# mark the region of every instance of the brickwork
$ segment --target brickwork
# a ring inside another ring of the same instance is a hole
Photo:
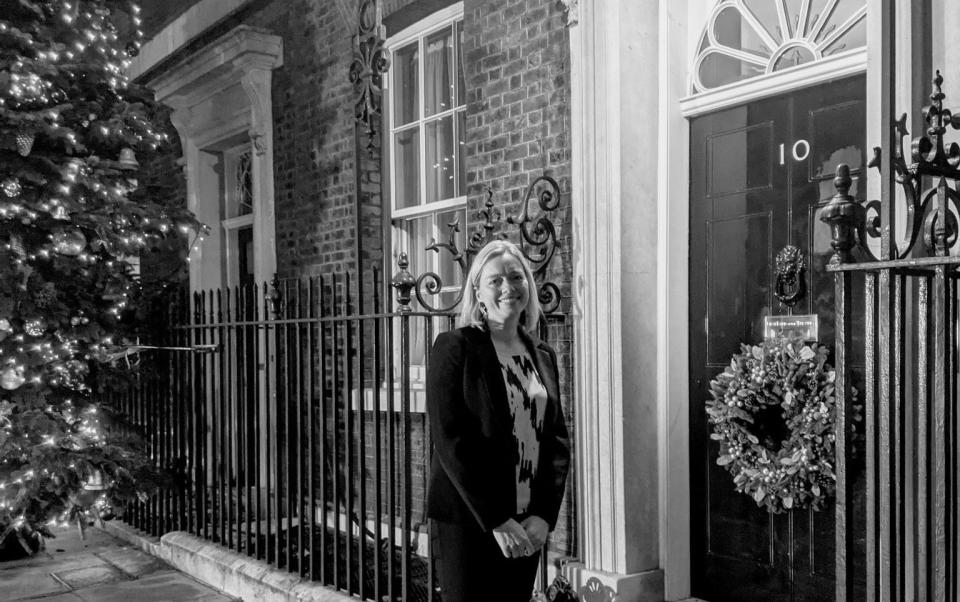
[[[273,90],[275,189],[278,271],[281,277],[303,276],[351,269],[354,261],[355,213],[355,129],[353,115],[354,94],[348,76],[353,49],[352,40],[353,29],[344,22],[344,16],[334,2],[313,2],[302,0],[276,0],[247,18],[247,24],[268,29],[284,37],[284,66],[274,71]],[[376,253],[382,241],[379,213],[366,212],[371,221],[365,247]],[[370,260],[376,262],[379,258],[375,253]]]
[[[199,0],[164,0],[140,2],[142,23],[141,28],[144,33],[144,39],[148,40],[167,25]]]
[[[560,211],[550,216],[558,232],[560,247],[546,278],[561,287],[561,314],[570,315],[570,299],[572,232],[569,207],[570,175],[570,68],[568,35],[562,6],[554,0],[464,0],[464,45],[467,93],[466,144],[468,195],[468,225],[473,229],[479,220],[477,212],[486,200],[486,187],[493,189],[495,202],[507,215],[519,213],[529,185],[540,175],[548,175],[557,180],[561,191]],[[570,324],[568,320],[564,325],[551,327],[550,341],[558,352],[561,369],[561,391],[569,425],[573,424],[572,406],[573,392]],[[564,554],[575,554],[574,519],[571,510],[572,497],[568,496],[554,538],[554,548]],[[505,226],[511,239],[518,240],[516,227]]]

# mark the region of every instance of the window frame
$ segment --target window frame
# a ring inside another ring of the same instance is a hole
[[[222,183],[222,194],[220,210],[221,218],[220,222],[223,233],[221,245],[224,272],[224,284],[231,289],[241,285],[239,249],[237,245],[237,239],[240,230],[248,228],[255,232],[257,228],[256,211],[257,198],[255,182],[251,188],[251,212],[232,216],[232,208],[238,206],[236,174],[240,158],[245,153],[250,154],[251,166],[251,178],[255,177],[252,164],[253,144],[248,141],[223,150],[221,154],[221,162],[223,166]],[[254,245],[254,255],[258,251]]]
[[[453,121],[455,157],[460,158],[461,149],[458,144],[458,113],[466,110],[466,98],[447,109],[425,117],[424,54],[425,39],[444,29],[453,29],[457,22],[464,22],[464,6],[462,1],[450,5],[433,13],[389,37],[385,43],[385,48],[391,57],[399,50],[416,41],[419,45],[419,57],[417,69],[418,116],[410,123],[396,127],[395,103],[392,96],[396,71],[392,69],[384,81],[383,97],[386,108],[384,114],[386,121],[384,130],[388,136],[386,157],[390,183],[387,207],[389,212],[390,234],[393,241],[389,246],[397,253],[401,252],[427,258],[426,265],[419,266],[421,271],[440,273],[439,255],[420,249],[410,249],[413,242],[402,223],[431,215],[434,238],[439,242],[448,240],[449,235],[445,224],[437,224],[438,215],[452,211],[462,211],[461,232],[466,240],[467,196],[465,192],[465,182],[461,183],[465,193],[430,203],[426,202],[426,140],[424,134],[428,125],[449,117]],[[419,192],[416,206],[397,208],[397,170],[396,133],[416,129],[419,137],[418,162]],[[453,61],[462,63],[459,46],[455,38]],[[442,293],[459,290],[460,284],[445,283]]]
[[[428,124],[441,121],[448,116],[452,119],[454,131],[455,156],[459,157],[460,149],[456,148],[457,134],[457,112],[466,109],[465,99],[459,99],[461,103],[428,116],[424,116],[424,60],[423,45],[426,38],[463,20],[463,2],[457,2],[426,17],[387,39],[385,48],[391,57],[401,48],[415,41],[420,45],[420,51],[417,70],[418,117],[411,123],[396,127],[395,104],[391,97],[394,86],[395,69],[391,70],[384,82],[384,100],[387,107],[385,114],[387,121],[385,129],[388,135],[388,166],[390,178],[389,205],[391,221],[449,209],[466,205],[467,194],[463,194],[430,203],[425,203],[426,187],[426,146],[423,134]],[[397,192],[396,159],[396,133],[415,129],[419,133],[420,141],[418,152],[419,199],[415,206],[403,208],[396,207]],[[459,52],[455,43],[453,60],[460,61]]]

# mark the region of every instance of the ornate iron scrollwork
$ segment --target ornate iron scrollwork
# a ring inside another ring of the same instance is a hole
[[[775,287],[775,294],[779,301],[788,307],[792,307],[802,299],[806,292],[806,286],[805,275],[806,263],[804,255],[801,249],[792,245],[786,245],[777,255],[775,259],[776,282]]]
[[[373,151],[375,136],[375,123],[379,120],[382,109],[382,89],[383,75],[389,67],[389,57],[384,48],[384,29],[380,21],[380,10],[377,0],[361,0],[358,9],[358,32],[354,37],[354,57],[350,67],[349,78],[354,87],[356,96],[355,107],[355,119],[365,125],[368,138],[367,149]]]
[[[560,191],[558,183],[551,177],[545,175],[539,177],[528,187],[523,204],[521,215],[508,217],[507,222],[519,227],[522,240],[525,244],[521,245],[539,283],[538,296],[545,313],[552,313],[560,307],[560,292],[556,284],[545,280],[546,271],[553,258],[559,243],[554,225],[548,217],[549,213],[555,211],[559,205]],[[530,209],[535,198],[540,211],[538,216],[532,217]],[[528,251],[532,246],[533,252]]]
[[[560,304],[560,289],[555,283],[546,281],[546,274],[559,244],[554,224],[548,215],[559,207],[560,188],[557,182],[552,177],[544,175],[534,180],[527,189],[520,213],[515,216],[507,216],[506,223],[517,227],[521,240],[520,247],[530,263],[538,284],[537,294],[545,314],[557,311]],[[461,250],[457,245],[457,234],[462,231],[458,219],[448,224],[449,237],[446,242],[433,241],[424,249],[438,253],[442,250],[450,253],[465,281],[473,255],[492,239],[506,239],[507,233],[496,230],[503,214],[494,204],[492,189],[488,188],[484,208],[477,213],[484,219],[470,235],[465,249]],[[453,302],[444,305],[434,305],[430,300],[440,293],[444,287],[441,277],[434,272],[427,272],[415,277],[408,271],[409,261],[405,253],[401,253],[398,263],[399,271],[394,281],[402,311],[409,311],[409,305],[414,296],[423,308],[432,312],[450,312],[462,302],[464,291],[462,286]]]
[[[911,255],[922,237],[927,254],[945,257],[956,244],[959,229],[955,213],[960,213],[960,195],[955,188],[960,178],[960,145],[952,142],[948,147],[943,139],[948,125],[955,129],[960,129],[960,116],[943,107],[942,76],[938,69],[932,83],[931,104],[923,108],[924,119],[928,125],[926,135],[915,138],[911,145],[911,163],[907,166],[903,146],[903,138],[909,135],[906,125],[907,114],[903,114],[893,125],[899,137],[894,160],[895,179],[903,192],[906,200],[905,223],[906,245],[901,249],[894,244],[892,259],[903,259]],[[879,200],[872,200],[864,204],[859,223],[855,227],[859,245],[868,258],[875,262],[879,259],[869,249],[869,241],[880,237],[881,204]],[[881,168],[881,150],[874,147],[874,157],[867,166]],[[935,185],[928,190],[924,189],[924,178],[934,179]],[[834,241],[842,232],[834,231]],[[954,181],[954,187],[948,186],[948,180]],[[840,260],[851,261],[848,255]]]

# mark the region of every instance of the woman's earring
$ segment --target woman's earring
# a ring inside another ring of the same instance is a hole
[[[479,302],[478,306],[479,306],[480,313],[485,317],[486,317],[487,311],[486,305],[482,302]]]

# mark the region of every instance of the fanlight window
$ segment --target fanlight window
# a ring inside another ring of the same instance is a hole
[[[866,43],[866,0],[723,0],[713,10],[699,46],[693,72],[693,93],[701,92],[750,78],[818,61],[831,56],[862,48]]]

